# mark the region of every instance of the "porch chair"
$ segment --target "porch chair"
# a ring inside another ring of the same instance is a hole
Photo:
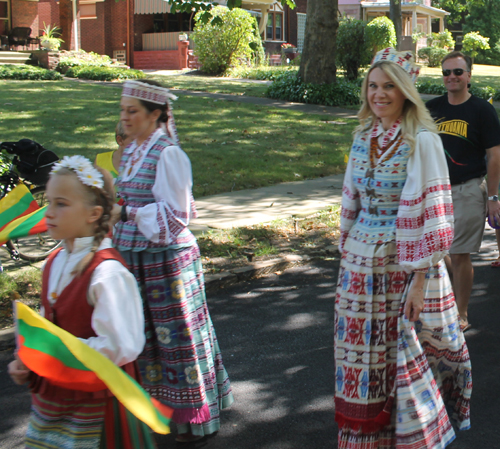
[[[14,46],[18,46],[22,45],[25,49],[28,44],[28,41],[31,34],[31,28],[27,27],[14,27],[11,31],[8,36],[9,42],[10,47]]]

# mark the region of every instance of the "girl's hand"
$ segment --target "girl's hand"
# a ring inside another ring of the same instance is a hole
[[[424,308],[424,290],[423,286],[425,278],[425,274],[419,272],[414,274],[415,275],[410,287],[407,297],[404,312],[405,316],[412,322],[418,320],[420,314]]]
[[[8,364],[8,372],[13,381],[18,385],[22,385],[28,382],[30,375],[31,371],[23,364],[16,354],[16,359]]]

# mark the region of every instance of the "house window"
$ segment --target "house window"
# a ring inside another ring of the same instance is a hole
[[[297,13],[297,44],[298,52],[302,53],[304,44],[305,35],[306,21],[307,15],[302,13]]]
[[[268,14],[268,19],[266,29],[266,40],[272,40],[283,41],[283,13],[279,12],[271,12],[271,10]]]
[[[80,6],[80,19],[97,19],[96,8],[96,4],[94,3],[84,3],[86,4],[81,3]]]
[[[9,30],[9,6],[8,2],[4,0],[0,0],[0,35],[7,35],[7,34]]]

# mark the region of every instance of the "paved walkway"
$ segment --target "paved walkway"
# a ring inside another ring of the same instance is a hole
[[[211,228],[226,229],[236,227],[248,226],[272,221],[276,219],[313,213],[335,203],[340,203],[343,178],[343,174],[339,174],[311,180],[283,183],[268,187],[249,190],[244,190],[204,197],[197,199],[196,204],[198,209],[199,219],[193,220],[190,227],[195,233]]]

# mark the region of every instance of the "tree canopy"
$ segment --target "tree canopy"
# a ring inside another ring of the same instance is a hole
[[[467,16],[469,12],[472,8],[476,6],[480,6],[484,5],[487,0],[432,0],[432,6],[448,11],[450,14],[447,18],[448,25],[454,22],[460,22],[464,20]]]
[[[471,6],[469,14],[466,18],[463,28],[464,33],[475,31],[479,32],[480,35],[490,38],[489,45],[493,48],[500,40],[500,0],[483,0],[482,4],[475,4]]]
[[[221,23],[220,17],[211,15],[211,10],[216,6],[212,2],[200,0],[166,0],[171,6],[171,13],[182,12],[189,13],[193,12],[197,13],[202,12],[198,17],[202,22],[206,23],[211,20],[213,24]],[[227,0],[227,5],[228,9],[241,8],[242,4],[242,0]],[[291,9],[295,8],[295,0],[283,0]]]

